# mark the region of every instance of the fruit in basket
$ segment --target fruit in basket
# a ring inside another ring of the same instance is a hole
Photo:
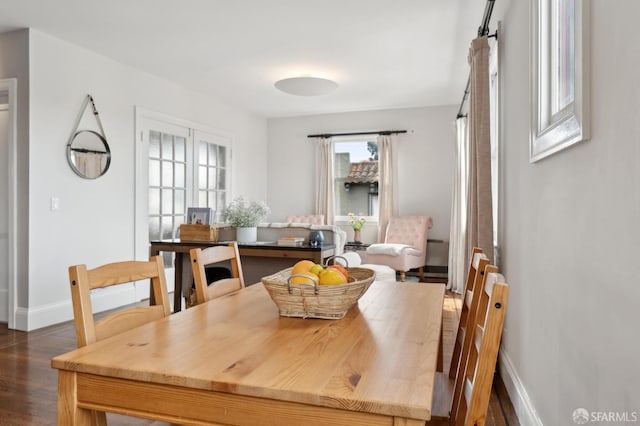
[[[308,273],[315,264],[314,262],[307,260],[301,260],[296,263],[293,267],[291,272],[292,276],[294,274],[299,274]]]
[[[339,271],[333,268],[328,268],[320,273],[319,278],[319,285],[327,285],[325,286],[345,284],[347,282],[347,278]]]
[[[291,285],[299,285],[304,284],[313,285],[318,284],[319,280],[319,279],[316,275],[308,273],[303,273],[301,274],[297,274],[301,276],[292,277],[290,281]]]
[[[311,273],[317,276],[321,275],[320,274],[324,269],[324,267],[322,265],[318,264],[314,264],[314,265],[310,270]]]
[[[348,281],[349,275],[349,274],[346,268],[340,265],[335,264],[328,267],[330,269],[335,269],[342,273]]]

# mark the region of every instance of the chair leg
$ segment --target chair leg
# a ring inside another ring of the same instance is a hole
[[[424,271],[424,267],[420,267],[419,270],[419,278],[420,282],[425,282]]]
[[[97,411],[93,411],[92,414],[92,426],[107,426],[106,413],[104,412]]]
[[[403,282],[404,282],[406,278],[406,274],[405,271],[400,271],[400,281]]]

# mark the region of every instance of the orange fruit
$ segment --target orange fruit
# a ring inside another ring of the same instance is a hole
[[[349,278],[349,274],[345,267],[344,267],[340,265],[332,265],[328,268],[339,270],[338,271],[342,273],[347,280]]]
[[[313,274],[309,273],[304,273],[300,274],[297,274],[301,276],[298,276],[291,278],[291,285],[297,285],[304,284],[313,285],[317,284],[319,280],[317,276]]]
[[[291,272],[292,276],[294,274],[308,273],[315,264],[314,262],[307,260],[301,260],[296,263],[293,267]]]

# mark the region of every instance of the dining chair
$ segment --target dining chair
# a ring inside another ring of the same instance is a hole
[[[154,256],[148,261],[127,261],[106,264],[89,270],[84,264],[69,267],[69,275],[76,335],[78,347],[83,347],[93,343],[153,321],[170,315],[170,307],[164,271],[164,265],[161,256]],[[99,289],[150,279],[154,297],[149,306],[137,306],[118,311],[107,315],[96,322],[91,301],[91,290]],[[104,412],[94,412],[92,423],[98,425],[106,425],[106,416]]]
[[[468,425],[481,425],[485,423],[500,344],[504,323],[509,291],[509,286],[501,274],[485,270],[487,274],[478,309],[477,318],[474,326],[472,344],[469,351],[468,362],[464,369],[459,369],[461,380],[456,379],[456,383],[463,382],[460,392],[454,394],[452,406],[450,424],[455,426]]]
[[[504,283],[504,278],[493,265],[487,265],[484,270],[485,274],[476,288],[476,293],[480,294],[475,319],[469,323],[468,334],[472,334],[472,343],[467,350],[466,363],[460,365],[454,380],[443,373],[436,373],[432,406],[432,421],[427,424],[439,425],[443,424],[472,426],[483,425],[486,417],[502,330],[508,294],[508,285]]]
[[[467,328],[467,324],[472,323],[475,317],[480,296],[480,292],[473,292],[484,277],[485,272],[485,268],[489,263],[488,257],[483,253],[481,249],[476,247],[472,251],[463,297],[461,312],[454,345],[453,353],[450,365],[449,374],[450,379],[454,379],[460,364],[464,365],[466,361],[463,356],[463,347],[466,351],[470,343],[471,334],[466,333]]]
[[[450,365],[449,377],[454,380],[458,366],[462,345],[462,338],[464,335],[464,329],[468,316],[469,305],[463,304],[461,318],[458,324],[458,330],[456,334],[453,353]],[[462,293],[464,296],[463,300],[466,302],[471,301],[472,297],[466,297],[467,293],[467,289],[472,288],[476,277],[476,269],[473,262],[475,254],[482,253],[482,249],[475,247],[472,250],[467,276],[465,283],[465,288]],[[442,326],[438,350],[437,365],[436,371],[441,372],[444,370],[444,361],[443,340],[445,323],[443,318]]]
[[[78,346],[82,347],[146,323],[170,315],[170,308],[162,258],[154,255],[149,261],[128,261],[111,263],[88,270],[84,264],[69,267],[69,273],[75,328]],[[136,306],[125,310],[121,310],[95,321],[90,296],[91,290],[129,283],[150,278],[155,301],[150,306]]]
[[[443,350],[444,318],[443,318],[437,364],[437,372],[434,396],[436,411],[441,414],[449,411],[454,395],[454,389],[460,388],[460,384],[456,382],[460,368],[466,366],[472,333],[466,333],[468,324],[472,326],[475,320],[481,293],[485,284],[486,270],[497,272],[497,267],[488,264],[488,260],[480,248],[473,248],[463,295],[461,314],[456,333],[452,357],[448,374],[440,374],[443,370]]]
[[[386,230],[384,242],[370,245],[366,250],[365,263],[370,264],[386,265],[400,273],[400,281],[405,281],[406,272],[416,267],[419,271],[420,281],[424,281],[424,267],[426,263],[427,245],[427,234],[432,225],[432,218],[428,216],[392,216]]]
[[[213,299],[241,289],[245,287],[240,258],[236,242],[232,242],[224,246],[214,246],[203,249],[199,248],[191,249],[190,252],[191,263],[195,285],[196,295],[196,303],[200,304]],[[216,264],[223,262],[230,262],[232,278],[226,278],[208,284],[205,269],[206,266]]]

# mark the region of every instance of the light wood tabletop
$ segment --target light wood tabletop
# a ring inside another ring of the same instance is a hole
[[[52,366],[59,370],[58,425],[89,424],[92,409],[188,425],[218,424],[305,425],[419,425],[430,419],[433,388],[441,327],[444,284],[375,282],[342,320],[329,320],[280,317],[263,284],[257,284],[110,338],[53,358]]]

